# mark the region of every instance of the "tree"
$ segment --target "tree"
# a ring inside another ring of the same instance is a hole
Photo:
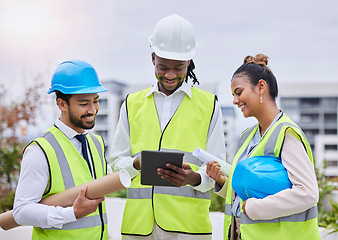
[[[26,143],[23,140],[26,133],[27,126],[31,125],[35,125],[37,107],[41,104],[39,90],[43,85],[38,83],[27,89],[24,94],[24,99],[18,102],[12,102],[8,105],[3,101],[0,102],[0,212],[6,211],[12,208],[15,190],[19,174],[21,158],[22,158],[23,149]],[[4,100],[7,93],[5,92],[3,87],[1,87],[2,92],[1,96]]]

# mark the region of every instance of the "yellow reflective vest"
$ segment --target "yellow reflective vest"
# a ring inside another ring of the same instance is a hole
[[[241,222],[240,227],[241,235],[241,239],[246,240],[284,240],[288,239],[307,240],[319,240],[320,236],[317,221],[317,207],[313,206],[312,208],[300,213],[269,220],[252,220],[241,211]],[[282,146],[285,138],[286,130],[291,128],[296,133],[297,133],[307,152],[310,159],[313,164],[313,155],[309,144],[301,129],[288,117],[283,113],[279,120],[273,125],[263,137],[260,142],[249,157],[265,155],[280,157]],[[258,124],[246,130],[242,135],[240,140],[239,149],[234,159],[228,182],[226,197],[225,215],[224,222],[224,239],[228,239],[228,234],[230,227],[232,216],[231,212],[233,195],[232,182],[232,176],[237,162],[245,152],[248,145],[258,129]]]
[[[196,147],[205,149],[209,127],[212,118],[215,105],[215,96],[192,86],[192,99],[186,95],[172,118],[162,132],[160,126],[153,95],[146,96],[150,88],[127,96],[126,104],[130,131],[131,150],[134,157],[140,154],[142,150],[160,150],[184,152],[184,162],[188,163],[195,172],[202,165],[201,161],[191,155],[193,151]],[[155,220],[159,227],[166,231],[193,234],[212,234],[212,229],[209,215],[210,197],[209,192],[203,193],[195,190],[189,186],[177,187],[146,186],[140,184],[140,174],[132,180],[131,186],[128,190],[128,198],[125,207],[121,231],[125,235],[135,235],[146,236],[151,234]]]
[[[44,194],[43,198],[66,190],[72,187],[84,184],[93,180],[91,173],[86,162],[71,142],[57,127],[54,126],[49,129],[40,137],[34,140],[31,144],[37,144],[43,151],[47,159],[50,172],[50,177],[48,186]],[[108,239],[107,226],[107,217],[106,213],[105,202],[101,202],[95,212],[68,224],[64,224],[61,229],[53,228],[48,229],[35,227],[33,229],[32,239],[46,240],[73,239],[89,240],[98,239]],[[106,161],[104,157],[104,143],[100,136],[92,134],[87,134],[88,145],[92,157],[92,161],[94,168],[94,179],[107,175],[107,168]]]

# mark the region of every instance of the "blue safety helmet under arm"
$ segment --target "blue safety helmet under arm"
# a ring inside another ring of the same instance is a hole
[[[98,78],[97,74],[93,67],[89,64],[81,60],[72,60],[60,63],[57,67],[54,73],[51,83],[51,87],[48,92],[49,94],[55,91],[59,91],[65,94],[86,94],[103,92],[108,90],[101,85]]]
[[[292,184],[288,178],[288,174],[280,159],[276,157],[272,156],[255,156],[239,161],[236,166],[233,174],[232,183],[232,188],[240,198],[244,201],[249,198],[256,198],[261,199],[269,195],[272,195],[287,188],[291,188]]]

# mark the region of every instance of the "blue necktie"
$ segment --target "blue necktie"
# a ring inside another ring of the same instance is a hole
[[[82,153],[83,157],[86,161],[88,165],[89,169],[91,169],[90,166],[88,154],[87,148],[86,139],[85,135],[81,134],[80,135],[76,135],[75,138],[79,141],[81,142],[82,148]]]

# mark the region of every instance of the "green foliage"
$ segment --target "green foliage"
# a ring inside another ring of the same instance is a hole
[[[123,198],[127,198],[127,189],[122,189],[122,190],[112,193],[106,196],[108,197]]]
[[[12,191],[8,193],[2,198],[0,198],[0,212],[4,212],[12,209],[13,207],[13,205],[15,193],[16,192]]]
[[[325,159],[323,162],[323,167],[321,168],[315,168],[315,170],[317,178],[319,192],[319,196],[318,209],[324,208],[323,207],[323,203],[324,197],[328,195],[333,190],[336,188],[329,180],[325,175],[325,171],[327,167],[327,162]]]
[[[16,182],[16,174],[19,172],[20,168],[20,164],[19,159],[21,159],[22,155],[20,150],[19,149],[16,145],[12,145],[12,146],[4,148],[0,148],[0,171],[1,181],[2,183],[7,182],[10,187],[15,180]]]
[[[213,188],[211,191],[210,189],[211,204],[209,208],[209,211],[212,212],[224,212],[225,208],[225,199],[214,193]]]
[[[324,227],[329,231],[329,235],[330,234],[337,232],[338,232],[338,202],[333,202],[330,195],[328,195],[329,200],[332,207],[331,211],[325,212],[323,208],[320,209],[319,213],[318,217],[319,215],[320,220],[318,224],[319,226]]]
[[[27,134],[26,129],[28,125],[34,125],[35,123],[36,110],[40,103],[40,98],[38,90],[43,85],[37,84],[25,90],[24,98],[15,102],[7,103],[4,101],[0,101],[0,211],[11,209],[14,201],[14,190],[16,186],[20,168],[20,163],[22,156],[22,151],[25,144],[22,139]],[[0,85],[0,91],[2,99],[7,99],[4,89]]]
[[[324,164],[322,168],[321,169],[315,168],[316,172],[319,191],[319,201],[317,205],[318,207],[318,224],[320,227],[324,227],[328,230],[330,234],[333,233],[338,232],[338,203],[332,201],[330,193],[334,190],[335,190],[336,186],[330,182],[328,177],[325,176],[325,171],[327,167],[327,162],[328,161],[324,160]],[[331,206],[331,210],[327,211],[326,212],[323,205],[324,197],[327,195]]]

